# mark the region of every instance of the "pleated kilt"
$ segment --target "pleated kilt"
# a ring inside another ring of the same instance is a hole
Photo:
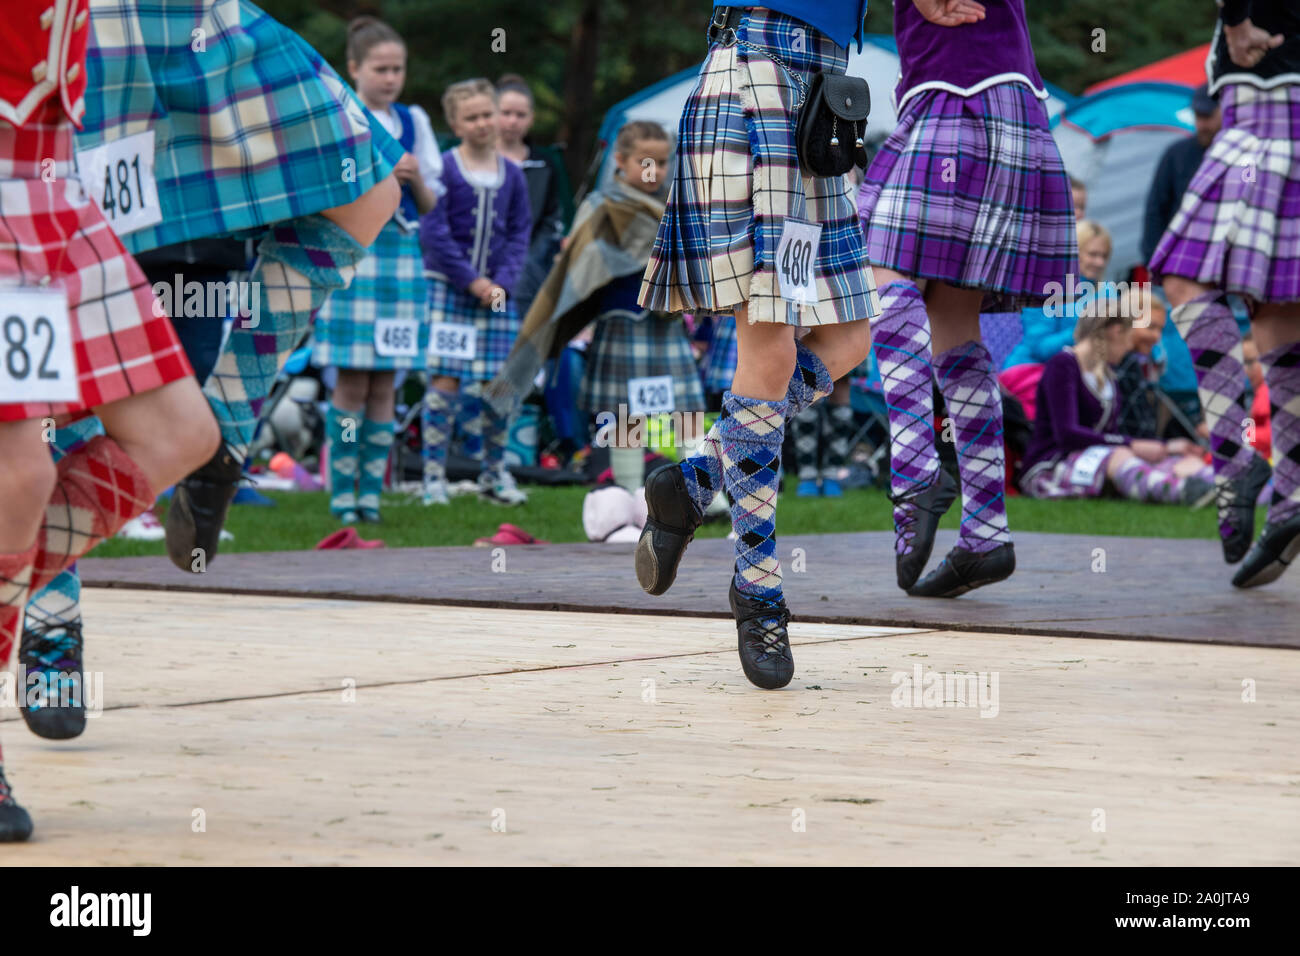
[[[1300,302],[1300,84],[1287,84],[1263,91],[1248,84],[1229,84],[1220,91],[1223,127],[1207,150],[1175,214],[1155,250],[1149,267],[1155,275],[1179,275],[1258,302]]]
[[[586,367],[578,398],[579,407],[592,414],[602,411],[618,412],[619,404],[630,405],[628,381],[635,378],[672,375],[674,411],[704,411],[705,403],[699,374],[681,318],[644,311],[639,312],[617,309],[605,313],[597,319],[592,341],[587,350]]]
[[[0,304],[6,289],[16,286],[61,289],[66,295],[80,400],[0,404],[0,421],[78,417],[91,408],[151,390],[193,374],[165,311],[157,302],[147,279],[81,186],[73,166],[73,127],[56,106],[50,104],[20,129],[0,120]],[[27,366],[13,349],[13,340],[28,342],[13,326],[0,348],[13,369],[44,367],[44,344],[31,339]],[[47,160],[52,178],[43,177]]]
[[[84,127],[76,144],[83,149],[151,129],[155,132],[155,170],[163,220],[123,237],[128,249],[140,251],[197,237],[245,231],[351,202],[388,175],[404,151],[382,127],[373,129],[359,101],[335,71],[301,38],[246,0],[96,0],[92,5]]]
[[[1039,462],[1020,477],[1019,484],[1022,492],[1029,497],[1045,499],[1058,498],[1096,498],[1102,495],[1106,479],[1105,461],[1117,446],[1091,446],[1087,448],[1067,453],[1057,460]],[[1086,455],[1102,459],[1090,471],[1086,481],[1075,481],[1075,470]]]
[[[428,288],[425,280],[421,249],[417,233],[404,231],[390,219],[358,267],[350,285],[331,294],[317,314],[313,335],[312,362],[319,367],[333,366],[345,369],[382,370],[424,368],[429,336]],[[376,321],[381,319],[395,319],[413,322],[418,329],[418,346],[415,356],[391,356],[378,354],[375,342]]]
[[[522,321],[513,298],[507,297],[504,310],[495,310],[482,306],[477,299],[435,274],[426,272],[425,277],[428,282],[430,334],[438,323],[473,325],[476,330],[476,348],[474,359],[453,358],[430,353],[426,361],[429,376],[444,376],[458,378],[462,383],[491,381],[497,375],[510,351],[522,325]]]
[[[703,387],[710,393],[730,390],[737,366],[737,347],[735,319],[733,315],[723,314],[714,317],[713,335],[702,362]]]
[[[639,304],[654,311],[724,312],[747,302],[749,320],[811,326],[874,318],[880,308],[846,179],[804,176],[799,168],[794,137],[799,90],[787,74],[768,57],[737,45],[712,44],[682,113],[669,197],[643,281]],[[735,32],[741,40],[772,50],[807,82],[814,72],[845,73],[848,53],[810,25],[782,13],[750,11]],[[776,267],[778,245],[786,218],[818,222],[822,227],[813,267],[818,304],[800,306],[781,297]]]
[[[1065,283],[1067,275],[1078,275],[1075,223],[1069,181],[1049,127],[1045,108],[1024,83],[1007,81],[968,97],[938,89],[923,91],[905,103],[897,126],[873,157],[857,198],[869,262],[913,277],[940,280],[958,287],[987,290],[983,312],[1008,312],[1042,301],[1050,294],[1049,283]]]

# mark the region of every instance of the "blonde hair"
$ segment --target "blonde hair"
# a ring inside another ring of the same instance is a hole
[[[636,142],[641,141],[669,141],[668,134],[660,124],[652,121],[634,120],[623,125],[618,131],[615,142],[615,152],[626,156],[630,154]]]
[[[1108,256],[1113,250],[1113,241],[1111,235],[1107,229],[1095,220],[1086,219],[1077,223],[1076,230],[1077,244],[1079,248],[1096,238],[1101,238],[1105,241],[1108,251]]]
[[[491,82],[484,78],[474,78],[451,84],[444,93],[441,100],[443,112],[449,124],[453,122],[460,103],[475,96],[485,95],[489,97],[495,106],[498,100],[496,89]]]

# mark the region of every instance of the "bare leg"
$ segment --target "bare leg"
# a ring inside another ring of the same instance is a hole
[[[21,421],[0,423],[0,460],[5,464],[0,470],[0,500],[6,504],[0,511],[0,554],[10,554],[24,551],[31,546],[44,519],[45,509],[56,483],[56,471],[47,446],[42,437],[42,422],[36,418]],[[7,662],[0,660],[0,669]]]

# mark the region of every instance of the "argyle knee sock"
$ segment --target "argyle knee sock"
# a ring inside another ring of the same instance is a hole
[[[80,621],[80,579],[77,569],[75,565],[59,573],[44,589],[30,593],[28,598],[24,625],[29,629]],[[103,426],[96,417],[90,416],[57,429],[50,449],[55,462],[80,449],[94,437],[103,433]],[[4,657],[0,654],[0,667]]]
[[[426,391],[422,416],[422,440],[423,480],[426,487],[438,482],[445,482],[448,447],[451,438],[452,416],[451,411],[457,395],[430,386]]]
[[[776,550],[775,521],[778,490],[777,474],[785,424],[786,402],[749,398],[729,392],[724,393],[723,404],[726,415],[722,420],[718,438],[721,447],[724,482],[733,500],[731,511],[736,540],[735,582],[738,591],[747,596],[775,600],[781,598],[781,572]]]
[[[7,666],[13,649],[16,644],[23,608],[26,603],[38,546],[34,544],[24,552],[0,555],[0,672]]]
[[[990,354],[980,342],[970,341],[937,356],[934,363],[935,373],[953,425],[959,474],[961,478],[963,510],[958,545],[964,549],[977,552],[987,551],[1011,541],[1005,510],[1005,464],[1001,396]]]
[[[483,401],[481,420],[483,424],[483,444],[484,450],[481,474],[497,477],[504,471],[504,458],[508,441],[509,417],[500,413],[490,402]]]
[[[299,346],[309,330],[315,314],[331,291],[349,285],[357,263],[368,253],[349,233],[321,215],[308,215],[275,225],[261,242],[250,279],[259,310],[255,318],[236,318],[203,390],[215,414],[226,444],[242,461],[253,436],[261,409],[290,353]]]
[[[824,407],[825,416],[823,421],[822,442],[824,452],[823,477],[838,480],[839,470],[846,465],[850,451],[849,444],[856,431],[856,422],[852,406],[848,404],[832,404],[826,403]]]
[[[363,412],[343,410],[331,404],[328,411],[327,432],[330,486],[330,511],[336,518],[356,521],[357,498],[356,490],[360,460],[360,435]]]
[[[1246,377],[1240,332],[1224,294],[1211,291],[1171,310],[1171,318],[1188,347],[1194,363],[1200,399],[1210,433],[1210,445],[1216,478],[1223,481],[1239,478],[1251,464],[1255,452],[1245,440],[1245,420],[1248,416]]]
[[[1121,495],[1135,501],[1171,504],[1180,502],[1185,479],[1174,474],[1171,468],[1154,465],[1134,456],[1125,461],[1117,470],[1112,482]]]
[[[882,313],[872,321],[873,346],[880,371],[889,424],[891,461],[891,494],[896,497],[912,493],[930,484],[938,476],[939,460],[935,447],[933,393],[933,365],[928,317],[920,291],[912,281],[890,282],[881,292]],[[915,507],[911,502],[895,503],[896,552],[901,555],[911,553]]]
[[[803,409],[787,422],[793,438],[798,481],[802,482],[808,480],[816,481],[819,474],[819,454],[822,412],[821,406],[813,405]]]
[[[470,459],[482,462],[484,454],[484,405],[481,393],[481,383],[466,383],[458,394],[458,401],[456,413],[456,430],[460,437],[463,454]]]
[[[1292,342],[1273,349],[1261,356],[1269,392],[1272,438],[1274,454],[1273,495],[1268,511],[1267,521],[1274,524],[1288,520],[1300,511],[1300,342]]]
[[[394,426],[392,421],[379,422],[367,418],[361,423],[360,466],[357,482],[358,489],[357,506],[360,511],[378,515],[381,495],[390,454],[394,440]]]
[[[692,454],[683,458],[679,465],[682,470],[689,495],[702,514],[723,487],[723,468],[719,439],[719,430],[728,413],[724,402],[722,414]],[[803,410],[831,393],[834,383],[821,359],[800,341],[796,341],[796,364],[783,405],[785,409],[785,420],[789,421]]]

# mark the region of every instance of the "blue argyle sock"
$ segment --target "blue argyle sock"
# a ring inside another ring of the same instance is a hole
[[[481,462],[484,455],[484,403],[481,396],[481,383],[465,383],[461,388],[456,414],[456,429],[460,436],[463,454],[469,458]]]
[[[509,418],[495,409],[490,402],[484,401],[482,405],[483,438],[484,454],[482,472],[494,476],[499,475],[504,467],[504,459],[508,438]]]
[[[390,453],[394,440],[394,426],[392,421],[382,422],[365,419],[361,426],[360,459],[357,506],[362,511],[377,515]]]
[[[342,520],[355,520],[357,504],[356,489],[360,458],[360,445],[359,436],[363,413],[359,411],[345,411],[331,404],[328,411],[326,427],[327,436],[330,485],[330,512]]]
[[[702,513],[723,486],[723,469],[718,434],[728,413],[724,400],[723,412],[692,455],[685,457],[679,464],[684,476],[688,493]],[[796,342],[796,366],[789,384],[785,401],[781,402],[786,421],[831,393],[834,384],[825,366],[818,356],[800,342]]]
[[[456,394],[429,387],[426,391],[422,416],[422,439],[423,479],[426,486],[435,482],[445,481],[448,447],[451,437],[452,417],[451,410],[456,398]]]
[[[781,572],[776,550],[775,527],[780,452],[784,436],[787,402],[749,398],[727,391],[723,397],[723,409],[728,413],[720,423],[719,436],[725,485],[733,500],[731,511],[736,540],[736,588],[746,596],[775,600],[781,597]]]

